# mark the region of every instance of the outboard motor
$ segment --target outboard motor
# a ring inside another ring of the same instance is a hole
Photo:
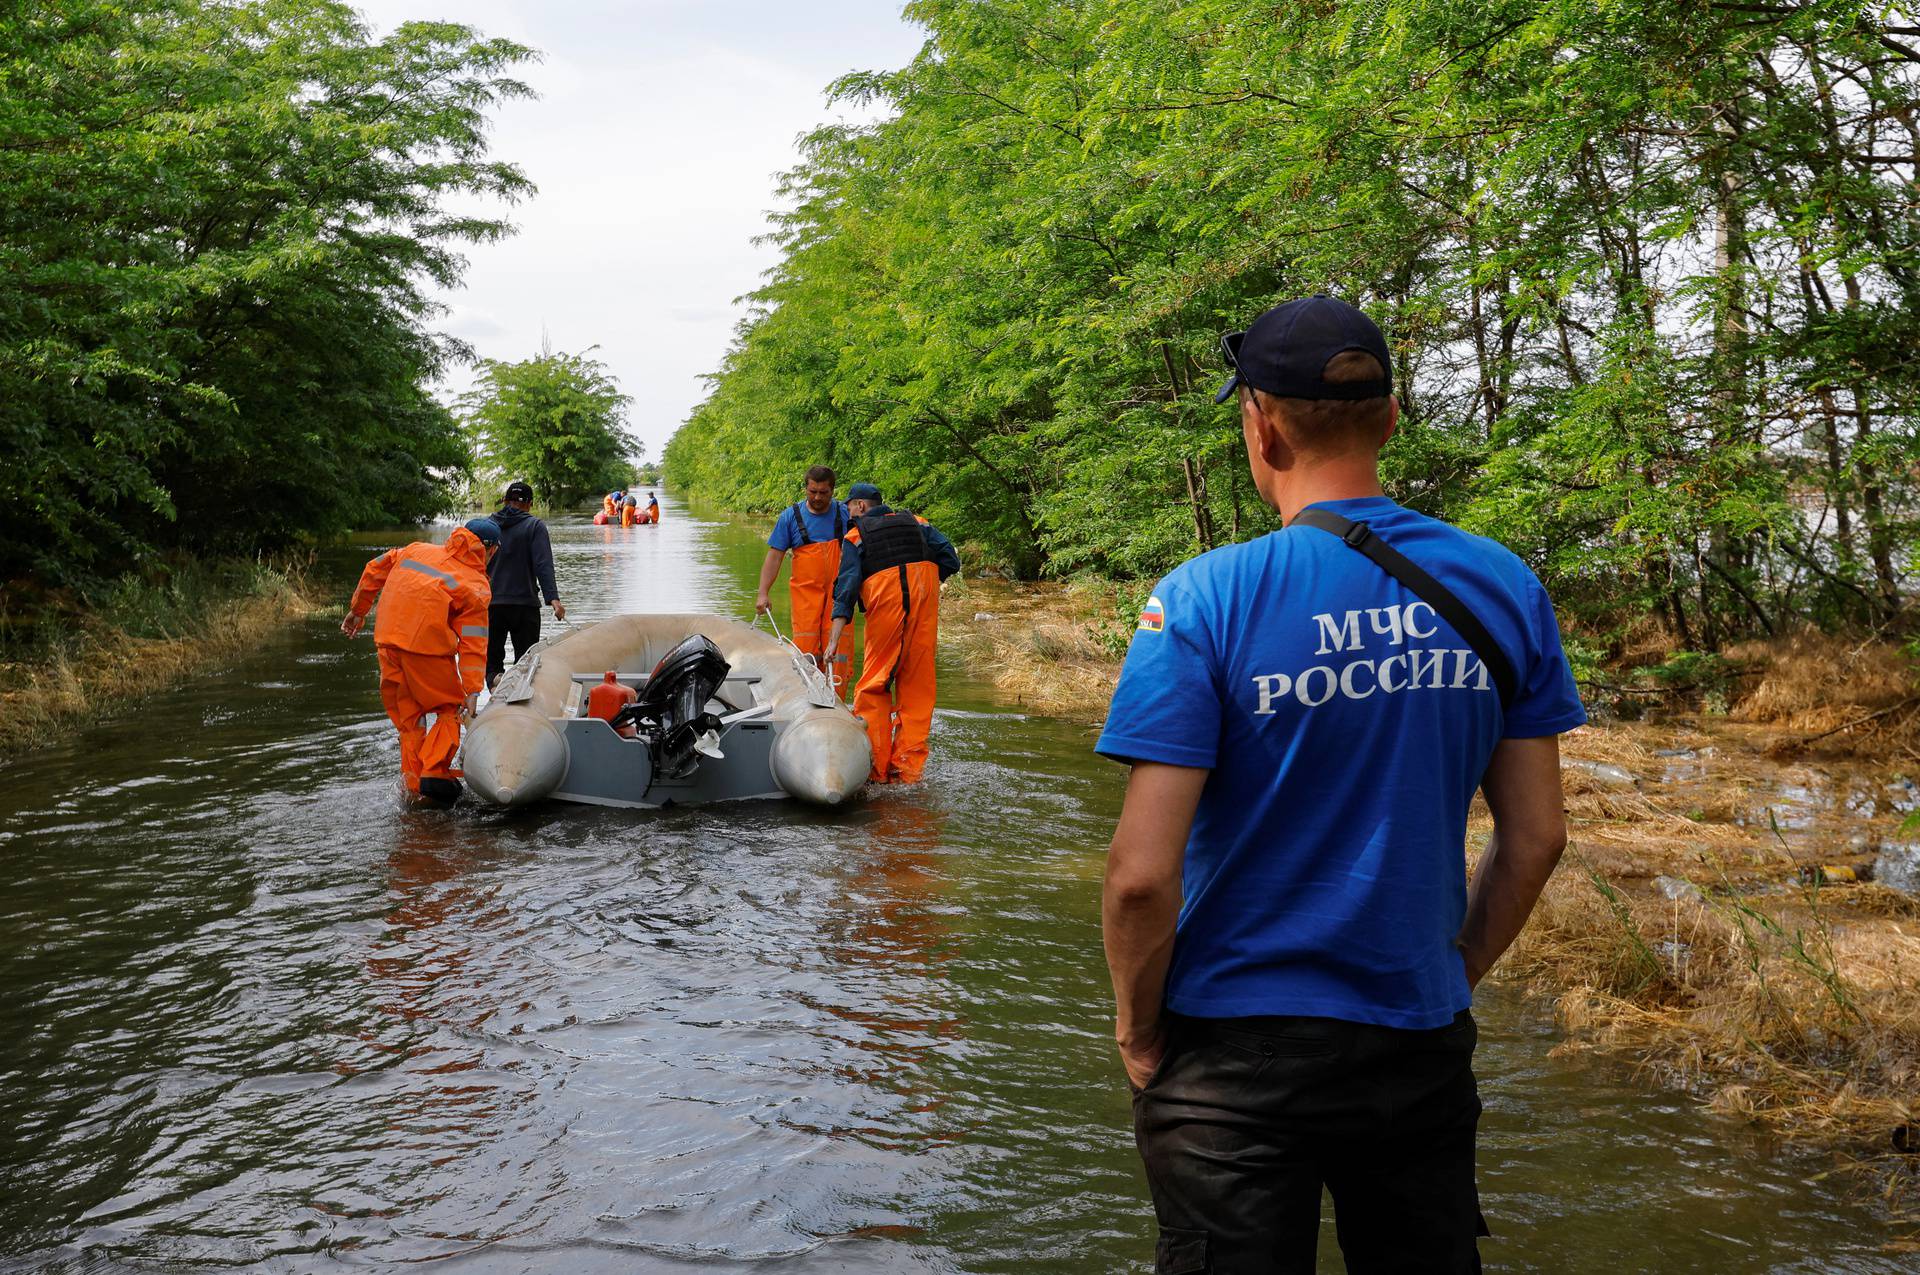
[[[730,671],[730,665],[713,642],[704,635],[694,634],[681,641],[656,664],[638,701],[620,712],[613,721],[616,728],[629,722],[648,743],[656,777],[678,780],[692,771],[700,753],[714,748],[710,736],[720,728],[721,721],[706,708]]]

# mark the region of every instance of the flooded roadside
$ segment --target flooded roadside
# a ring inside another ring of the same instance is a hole
[[[1019,713],[957,666],[946,667],[928,782],[834,818],[782,802],[649,814],[556,805],[520,813],[403,811],[394,800],[395,742],[378,705],[370,646],[345,643],[324,621],[302,621],[221,673],[146,702],[0,774],[0,1266],[21,1270],[250,1269],[288,1271],[439,1260],[456,1270],[1144,1271],[1151,1231],[1109,1033],[1096,889],[1121,775],[1092,755],[1086,726]],[[1885,1223],[1813,1154],[1790,1151],[1591,1058],[1550,1056],[1559,1034],[1499,987],[1483,1003],[1484,1178],[1490,1270],[1901,1271],[1912,1259],[1883,1251]],[[629,610],[746,612],[763,547],[752,526],[697,519],[672,502],[660,528],[555,527],[562,593],[579,622]]]

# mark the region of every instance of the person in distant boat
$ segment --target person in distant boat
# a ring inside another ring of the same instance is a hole
[[[544,522],[529,512],[534,493],[528,483],[516,480],[506,487],[500,509],[492,517],[501,530],[500,546],[487,565],[491,594],[486,684],[491,690],[505,668],[507,643],[511,639],[515,663],[541,638],[541,601],[551,608],[556,620],[565,620],[566,609],[558,597],[549,532]]]
[[[620,522],[621,527],[631,528],[638,520],[637,498],[630,493],[624,497],[621,507]]]
[[[858,482],[849,489],[848,510],[853,524],[843,537],[827,648],[836,651],[857,603],[866,613],[865,654],[853,709],[865,722],[872,749],[871,783],[917,783],[923,776],[936,693],[935,654],[940,587],[961,565],[952,543],[921,516],[887,507],[876,485]]]
[[[402,780],[409,791],[450,805],[460,794],[459,772],[452,767],[460,744],[460,722],[474,714],[484,682],[491,594],[486,573],[488,561],[501,542],[500,526],[489,518],[477,518],[454,530],[444,546],[420,541],[387,552],[367,564],[340,629],[350,639],[362,630],[368,612],[378,604],[374,633],[380,669],[382,702],[400,737]]]
[[[1215,402],[1235,397],[1251,482],[1286,529],[1205,553],[1164,577],[1142,609],[1096,751],[1131,767],[1103,881],[1103,939],[1116,1000],[1115,1036],[1133,1101],[1133,1127],[1159,1229],[1159,1271],[1313,1271],[1327,1192],[1348,1272],[1480,1272],[1476,1236],[1487,1234],[1475,1183],[1476,1093],[1472,989],[1521,931],[1567,842],[1556,736],[1586,720],[1546,591],[1525,564],[1504,547],[1398,505],[1383,494],[1377,461],[1398,420],[1387,339],[1365,312],[1319,295],[1277,305],[1220,343],[1230,375]],[[1468,886],[1464,845],[1473,794],[1483,791],[1494,827]]]
[[[814,465],[804,475],[804,497],[780,513],[769,536],[756,599],[756,612],[771,614],[771,591],[785,558],[792,557],[789,581],[791,640],[829,676],[843,699],[850,691],[854,635],[849,625],[829,657],[827,637],[832,626],[834,589],[842,556],[842,541],[852,522],[846,505],[834,498],[837,476],[831,466]]]

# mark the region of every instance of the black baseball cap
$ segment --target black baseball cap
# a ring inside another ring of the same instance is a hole
[[[515,480],[506,487],[503,497],[503,501],[532,503],[533,491],[529,484],[523,481]]]
[[[1363,400],[1391,395],[1391,360],[1382,331],[1364,312],[1345,302],[1322,294],[1283,303],[1264,312],[1243,332],[1229,332],[1221,338],[1222,353],[1232,373],[1214,399],[1222,404],[1242,383],[1279,397],[1315,400]],[[1382,379],[1328,384],[1323,371],[1335,356],[1354,349],[1375,356],[1386,375]]]

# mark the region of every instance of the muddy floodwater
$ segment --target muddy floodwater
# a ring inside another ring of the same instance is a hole
[[[404,810],[396,799],[397,744],[378,704],[372,646],[303,621],[243,660],[93,724],[59,747],[6,761],[0,785],[0,1269],[73,1272],[434,1268],[469,1272],[1108,1272],[1146,1270],[1152,1231],[1110,1030],[1098,931],[1098,880],[1123,774],[1093,756],[1087,727],[1021,715],[946,666],[927,781],[835,816],[772,801],[653,813],[557,805],[521,812]],[[1787,1151],[1606,1064],[1551,1057],[1556,1032],[1498,986],[1482,997],[1482,1194],[1496,1239],[1483,1245],[1489,1269],[1567,1272],[1894,1272],[1914,1264],[1882,1249],[1887,1227],[1820,1156]],[[626,611],[748,612],[762,547],[756,526],[697,517],[669,499],[665,524],[622,531],[564,519],[553,528],[563,596],[581,621]],[[344,573],[390,536],[337,560]],[[1329,1229],[1321,1266],[1340,1270]]]

